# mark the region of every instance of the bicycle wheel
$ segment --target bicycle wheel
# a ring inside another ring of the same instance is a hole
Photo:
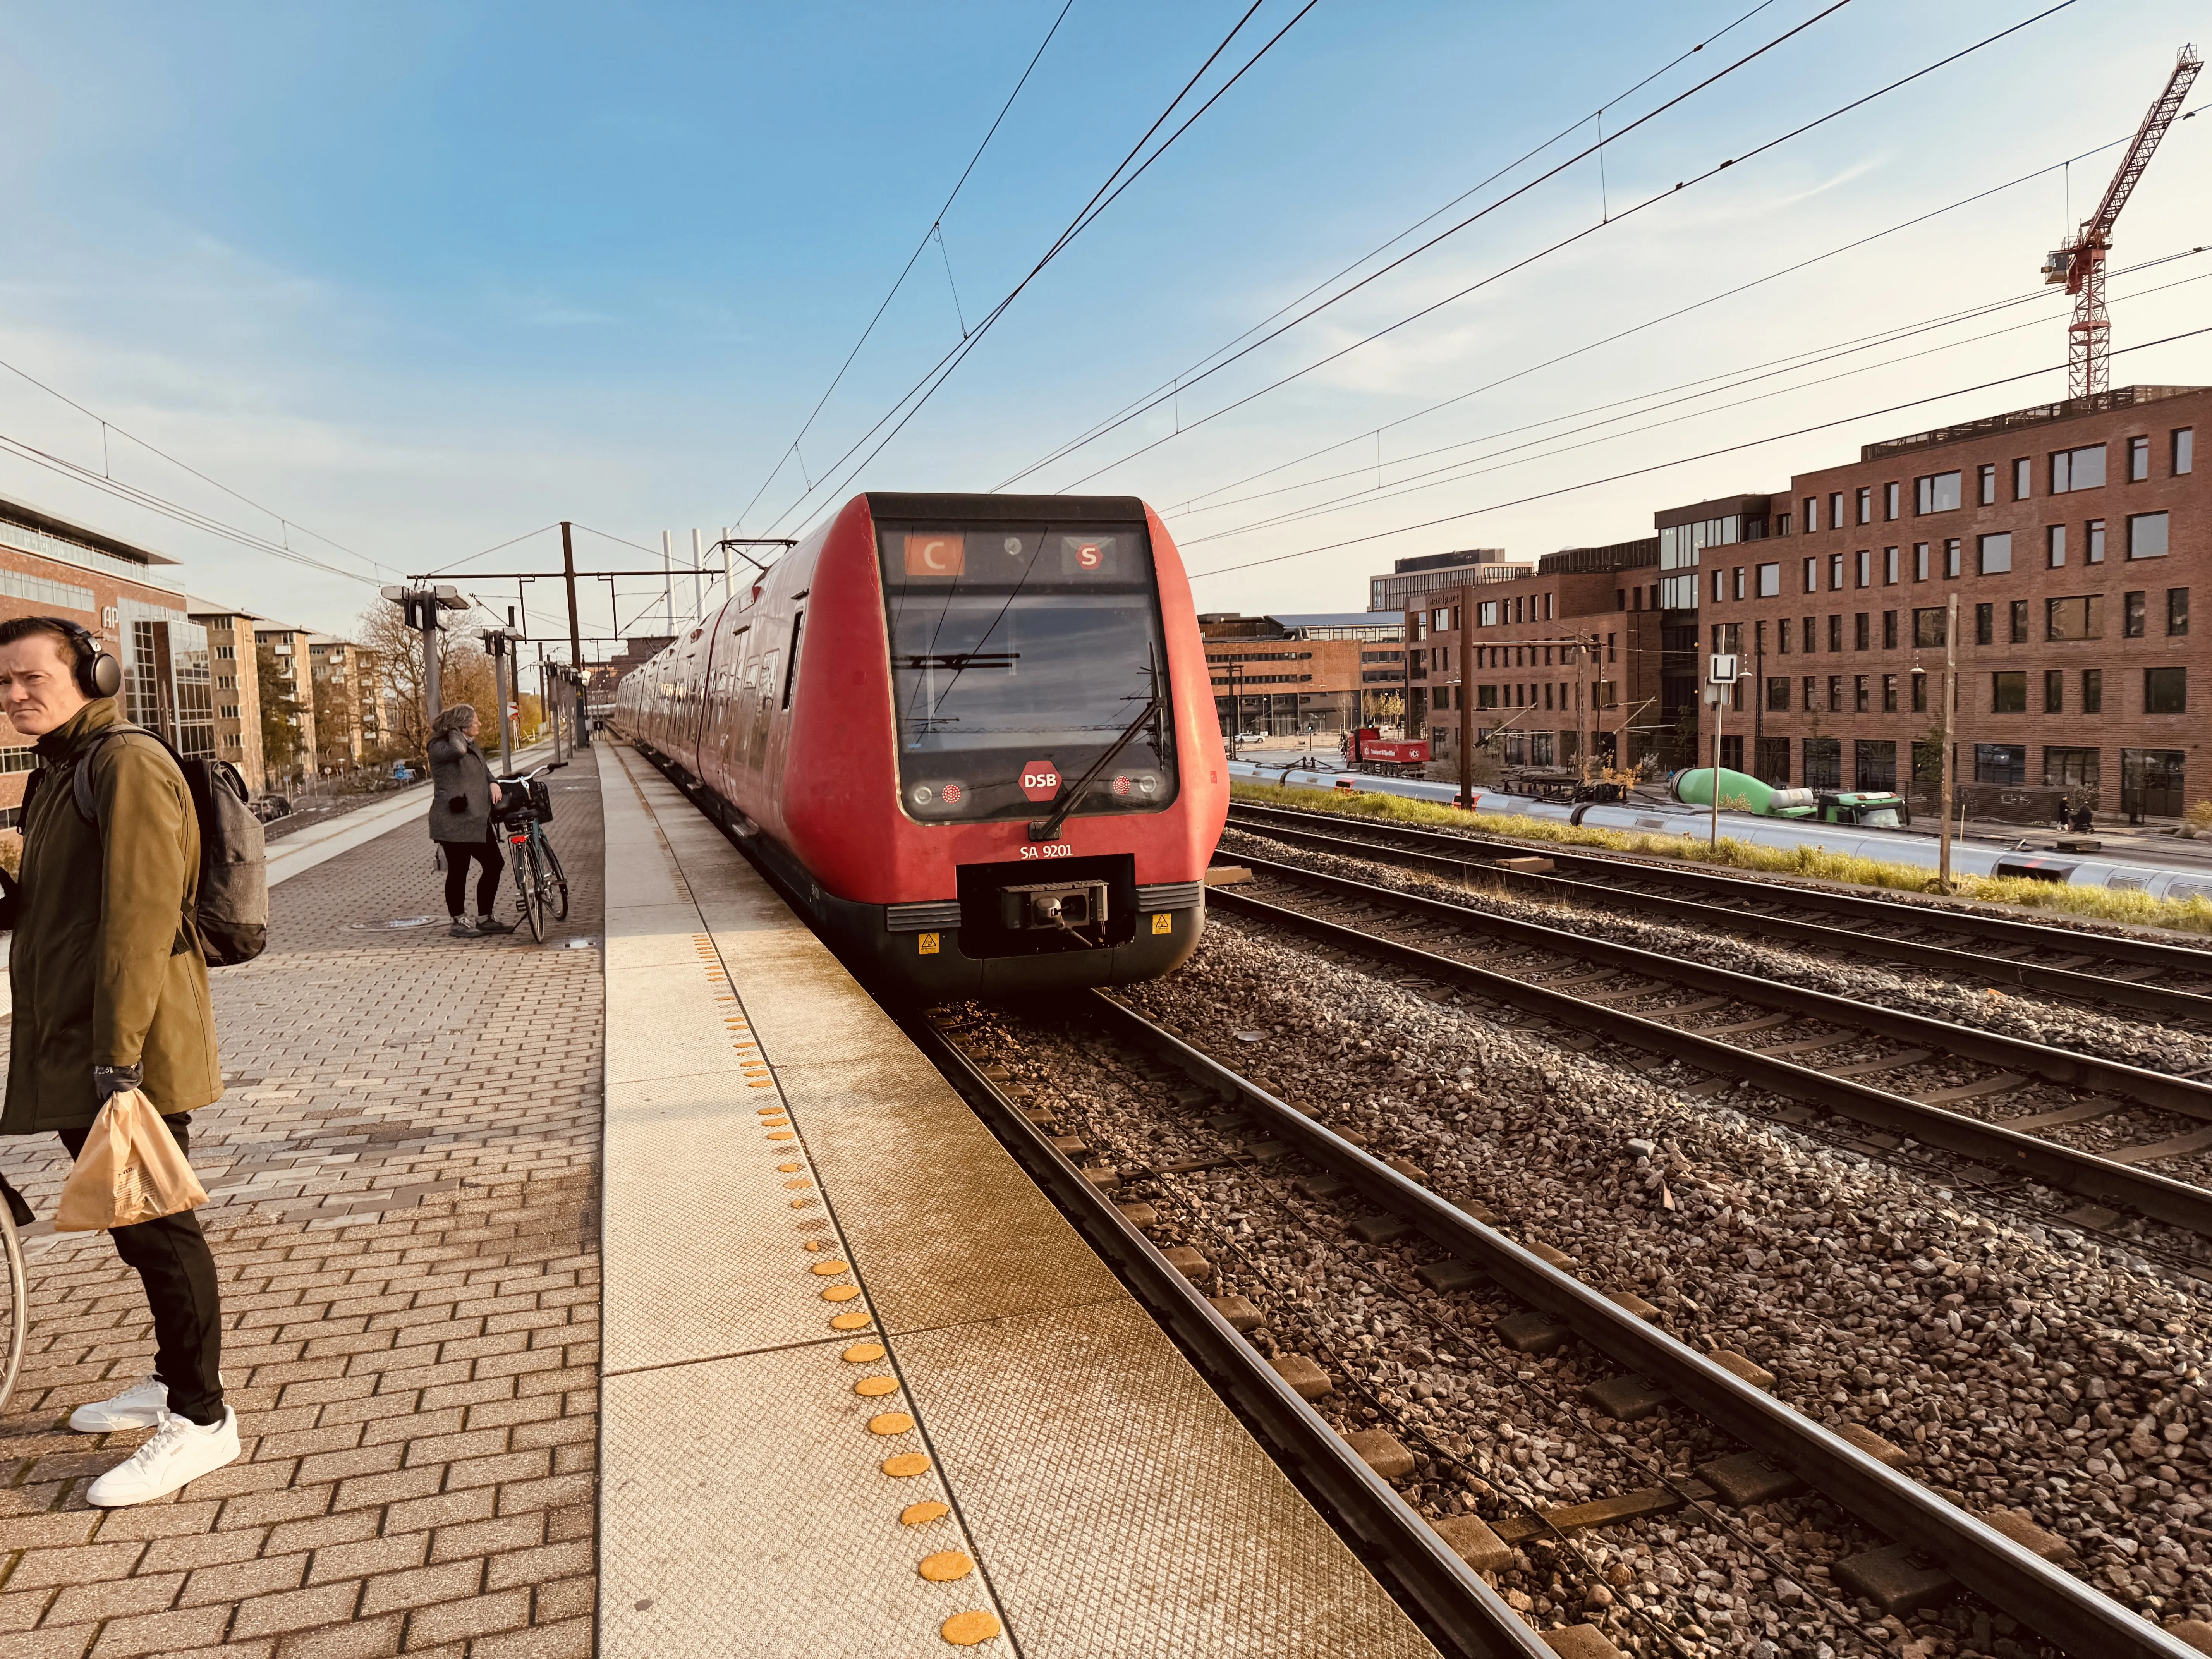
[[[527,866],[519,874],[525,913],[533,940],[542,943],[545,935],[545,879],[538,856],[538,846],[534,839],[526,842],[517,851],[518,866]]]
[[[4,1291],[9,1303],[4,1371],[0,1371],[0,1410],[3,1410],[16,1382],[27,1346],[29,1314],[26,1261],[16,1225],[5,1204],[0,1202],[0,1251],[5,1256]]]
[[[564,921],[568,918],[570,906],[569,887],[559,860],[549,840],[541,839],[540,847],[552,880],[553,916],[555,921]]]

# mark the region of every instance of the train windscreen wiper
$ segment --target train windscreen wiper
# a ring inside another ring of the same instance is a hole
[[[1031,821],[1026,828],[1030,841],[1036,842],[1055,842],[1065,821],[1091,787],[1135,738],[1158,717],[1164,708],[1164,695],[1156,688],[1137,716],[1073,787],[1064,784],[1048,817]]]

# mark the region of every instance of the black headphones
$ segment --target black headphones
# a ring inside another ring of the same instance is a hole
[[[122,685],[122,669],[117,659],[102,647],[88,629],[65,618],[51,618],[68,636],[75,650],[74,679],[77,686],[88,698],[112,698],[117,695]]]

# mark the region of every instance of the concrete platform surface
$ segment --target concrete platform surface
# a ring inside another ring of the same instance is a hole
[[[605,1659],[921,1655],[957,1648],[1053,1659],[1075,1656],[1418,1656],[1434,1651],[931,1066],[717,830],[639,756],[608,744],[599,751],[606,812],[605,1326],[599,1640]]]

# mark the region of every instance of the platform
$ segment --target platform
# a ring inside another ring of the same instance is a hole
[[[720,834],[633,750],[599,749],[606,822],[606,1101],[602,1237],[605,1285],[599,1634],[604,1659],[880,1659],[963,1649],[1050,1659],[1077,1656],[1420,1656],[1435,1651],[958,1097]]]

